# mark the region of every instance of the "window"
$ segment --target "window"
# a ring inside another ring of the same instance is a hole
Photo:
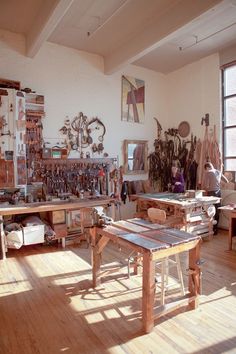
[[[222,104],[223,112],[222,118],[223,136],[223,152],[224,166],[224,170],[229,171],[236,171],[236,61],[233,64],[226,66],[222,69],[222,90],[223,106]]]
[[[147,141],[143,140],[124,140],[124,173],[127,174],[140,174],[147,173],[148,171],[147,162],[148,152],[148,148]]]

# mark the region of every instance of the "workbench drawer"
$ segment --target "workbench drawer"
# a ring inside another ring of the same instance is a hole
[[[57,224],[65,224],[66,222],[66,214],[64,210],[60,210],[58,211],[49,211],[48,213],[48,217],[50,224],[54,225]]]

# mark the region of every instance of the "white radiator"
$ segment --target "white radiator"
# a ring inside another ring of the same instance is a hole
[[[221,204],[222,206],[234,203],[236,204],[236,190],[221,190],[221,198],[222,196]],[[228,230],[229,228],[229,213],[230,212],[221,210],[220,213],[219,224],[219,228],[225,229]]]

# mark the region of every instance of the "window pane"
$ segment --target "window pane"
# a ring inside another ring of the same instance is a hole
[[[133,159],[134,157],[133,158],[134,150],[136,148],[136,144],[128,144],[128,159]]]
[[[234,97],[232,98],[226,99],[225,104],[225,126],[234,125],[236,125],[236,97]]]
[[[225,96],[231,95],[236,93],[236,66],[232,66],[232,67],[225,69]]]
[[[236,159],[228,159],[226,160],[225,161],[225,167],[224,165],[225,170],[236,171]]]
[[[230,128],[225,130],[225,156],[236,156],[236,128]]]

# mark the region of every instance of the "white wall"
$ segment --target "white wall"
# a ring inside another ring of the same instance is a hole
[[[166,76],[134,65],[130,65],[113,75],[107,76],[103,73],[103,59],[99,56],[86,53],[50,43],[45,43],[34,59],[25,57],[25,42],[23,36],[0,30],[0,77],[21,81],[22,87],[29,87],[45,96],[46,116],[44,120],[44,139],[53,138],[55,143],[59,136],[59,129],[63,126],[64,120],[67,116],[72,119],[81,111],[89,117],[98,116],[106,126],[107,131],[104,141],[105,150],[111,158],[118,156],[120,164],[123,164],[122,147],[123,139],[143,139],[149,141],[149,152],[153,151],[153,143],[156,136],[157,127],[153,117],[157,117],[164,130],[172,127],[177,128],[180,122],[185,120],[190,123],[192,133],[202,138],[204,134],[204,128],[201,124],[201,119],[206,113],[210,113],[210,128],[216,123],[218,135],[220,139],[220,116],[221,118],[219,55],[215,54],[188,65]],[[145,80],[145,124],[134,124],[121,121],[121,79],[122,73]],[[131,216],[134,206],[128,203],[123,209],[123,214]],[[139,176],[124,176],[128,179],[147,178],[147,174]]]
[[[82,52],[50,43],[45,43],[34,59],[25,57],[25,42],[22,36],[0,30],[0,77],[21,81],[22,88],[28,87],[46,96],[45,101],[46,116],[44,122],[44,138],[55,138],[55,143],[60,135],[59,130],[63,125],[67,115],[71,120],[81,111],[90,118],[98,116],[106,126],[107,131],[104,141],[105,151],[112,157],[119,156],[119,162],[123,164],[122,143],[124,139],[144,139],[150,142],[149,151],[153,150],[153,142],[156,136],[156,124],[152,117],[158,117],[165,122],[167,117],[165,83],[165,76],[139,67],[130,65],[114,75],[106,76],[103,72],[103,57]],[[133,76],[145,80],[145,106],[145,124],[134,124],[121,121],[121,78],[122,74]]]
[[[168,107],[169,127],[173,127],[177,128],[181,121],[188,121],[191,126],[191,132],[201,139],[204,135],[205,126],[201,126],[201,119],[208,112],[210,116],[210,128],[212,128],[215,123],[217,129],[218,139],[221,139],[220,129],[221,125],[221,109],[220,98],[221,100],[220,81],[219,56],[218,54],[214,54],[184,67],[174,72],[167,75]]]
[[[220,65],[223,65],[231,63],[236,60],[236,45],[235,45],[228,47],[221,50],[219,54],[220,58]]]
[[[45,96],[45,104],[46,116],[43,123],[45,141],[58,142],[59,130],[63,125],[66,117],[72,119],[81,111],[90,118],[97,116],[105,124],[107,131],[104,140],[105,151],[112,157],[119,157],[119,163],[123,164],[122,145],[123,139],[141,139],[149,141],[149,152],[153,151],[153,143],[156,136],[156,123],[153,119],[154,116],[162,121],[165,130],[167,126],[166,87],[165,76],[146,69],[131,65],[111,76],[103,75],[103,59],[99,56],[86,53],[50,43],[45,43],[34,59],[25,57],[25,41],[23,36],[0,30],[0,77],[20,81],[22,88],[28,87]],[[121,78],[122,74],[136,77],[145,81],[145,124],[134,124],[126,122],[121,122]],[[135,208],[134,203],[127,203],[122,209],[122,217],[131,217]],[[147,179],[147,174],[136,176],[124,176],[124,179]]]

